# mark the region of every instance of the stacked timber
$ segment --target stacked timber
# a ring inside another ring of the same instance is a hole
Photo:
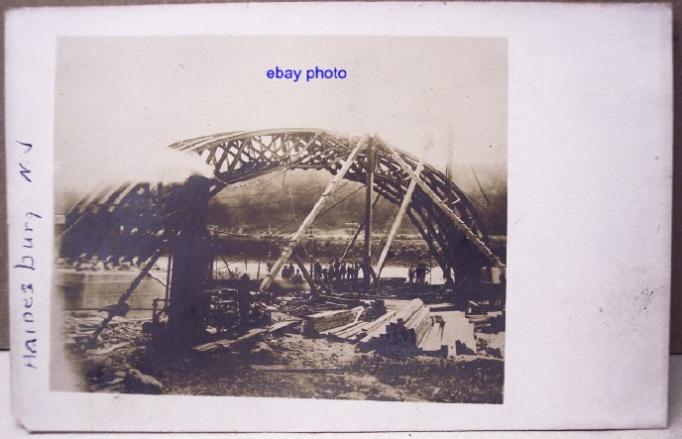
[[[350,310],[336,310],[324,311],[309,315],[305,317],[304,326],[304,332],[311,333],[319,333],[357,321],[357,318],[364,307],[357,307]]]
[[[351,341],[362,341],[366,342],[373,338],[378,337],[381,333],[385,332],[385,325],[397,313],[394,311],[388,311],[375,320],[367,322],[368,321],[355,321],[345,325],[322,332],[322,334],[344,339]]]
[[[460,355],[470,355],[476,353],[476,342],[474,332],[474,325],[466,316],[463,312],[457,311],[445,312],[438,315],[444,320],[441,345],[447,350],[447,357],[454,357]]]
[[[397,321],[389,323],[386,328],[386,341],[391,345],[401,345],[407,348],[417,348],[428,332],[430,331],[433,324],[429,309],[422,305],[405,320],[398,318]]]
[[[363,348],[375,348],[386,353],[405,355],[410,355],[416,353],[419,345],[431,328],[433,323],[429,310],[420,299],[413,299],[392,316],[386,316],[379,326],[383,327],[376,327],[360,340]]]
[[[444,322],[441,316],[433,316],[433,324],[427,333],[419,346],[419,347],[423,353],[432,355],[441,356],[447,355],[447,348],[443,349],[442,340],[444,326]]]
[[[476,340],[474,334],[474,325],[462,311],[451,311],[452,305],[437,306],[435,311],[418,299],[413,299],[398,310],[388,310],[376,319],[369,321],[359,320],[367,317],[367,309],[360,307],[344,311],[327,311],[307,316],[306,320],[307,330],[323,335],[358,343],[358,347],[362,350],[375,349],[379,352],[395,356],[415,355],[422,354],[440,357],[452,357],[476,354]]]
[[[474,334],[474,326],[462,311],[446,311],[434,312],[419,299],[414,299],[392,316],[388,313],[362,338],[358,339],[360,346],[369,349],[374,348],[381,352],[391,355],[410,355],[423,354],[441,357],[452,357],[475,354],[476,350],[476,342]],[[444,306],[437,309],[450,309]]]

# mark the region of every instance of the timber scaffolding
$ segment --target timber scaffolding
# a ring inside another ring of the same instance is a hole
[[[268,130],[263,131],[219,134],[179,142],[170,146],[175,150],[200,154],[214,174],[206,181],[205,202],[230,185],[282,169],[326,169],[333,177],[311,210],[288,240],[279,257],[259,286],[258,291],[268,291],[285,264],[291,260],[296,263],[315,297],[324,292],[300,259],[304,252],[301,243],[305,233],[321,213],[342,179],[363,183],[367,189],[364,217],[349,246],[364,229],[363,290],[381,287],[381,275],[390,247],[405,216],[409,218],[424,239],[442,271],[446,286],[455,291],[476,282],[482,267],[495,267],[504,274],[505,264],[490,248],[487,235],[466,195],[439,171],[424,162],[429,144],[420,159],[387,145],[377,137],[348,137],[320,130]],[[142,278],[149,275],[150,268],[162,253],[174,253],[173,244],[192,227],[184,218],[192,215],[192,202],[183,210],[177,199],[188,198],[182,184],[169,187],[139,183],[127,184],[81,199],[68,215],[64,232],[58,237],[61,256],[79,258],[95,256],[101,260],[135,258],[146,262],[138,277],[114,306],[105,309],[108,313],[95,337],[114,316],[125,315],[128,299]],[[377,262],[373,262],[372,233],[372,210],[380,196],[400,206]],[[406,337],[418,348],[420,342],[437,337],[426,333],[425,312],[401,316],[386,332],[385,339],[396,340]],[[180,301],[189,310],[198,299],[193,292],[193,298]],[[205,241],[201,231],[196,231],[194,241],[199,244]],[[177,303],[180,291],[170,293],[170,304]],[[190,272],[194,285],[201,285],[196,272]],[[439,332],[445,334],[444,325]]]

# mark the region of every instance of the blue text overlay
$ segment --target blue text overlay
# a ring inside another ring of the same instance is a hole
[[[305,69],[299,69],[281,68],[277,66],[266,71],[266,78],[273,80],[290,80],[294,82],[303,82],[304,77],[306,83],[315,80],[342,80],[347,78],[348,74],[346,70],[342,68],[332,67],[334,68],[323,68],[316,66],[313,68]]]

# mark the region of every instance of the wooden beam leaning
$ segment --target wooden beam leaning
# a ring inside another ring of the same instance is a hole
[[[502,262],[479,237],[476,233],[472,231],[470,227],[449,208],[444,201],[437,196],[434,192],[415,172],[403,159],[397,151],[384,143],[383,146],[387,149],[398,164],[413,180],[416,180],[420,188],[434,203],[453,223],[472,243],[486,258],[503,271],[505,270],[505,266]]]
[[[376,151],[373,144],[375,142],[370,138],[368,142],[366,155],[367,159],[366,166],[366,190],[365,209],[364,242],[363,275],[363,285],[366,292],[369,289],[371,282],[369,274],[372,270],[371,264],[372,258],[372,239],[373,217],[373,209],[372,202],[374,181],[375,159]]]
[[[311,289],[312,294],[318,294],[318,290],[313,278],[305,267],[305,265],[298,256],[295,252],[292,254],[292,258],[299,268],[304,278],[309,285]]]
[[[360,232],[364,230],[364,227],[366,223],[366,216],[356,229],[352,238],[345,248],[344,251],[339,259],[340,263],[344,261],[350,250],[356,241],[359,236]],[[377,204],[381,197],[378,193],[375,196],[372,206],[372,208],[376,208]]]
[[[412,178],[402,201],[398,212],[392,225],[385,244],[380,255],[379,260],[374,269],[377,279],[380,279],[383,268],[393,241],[401,224],[408,207],[410,205],[413,193],[417,185],[417,179]],[[414,173],[418,176],[421,174],[423,168],[424,158],[431,145],[427,143],[424,153],[422,155]]]
[[[267,290],[271,285],[273,280],[279,273],[284,264],[288,261],[292,254],[294,249],[299,243],[305,231],[313,222],[324,206],[327,200],[334,191],[339,181],[342,180],[352,165],[360,150],[365,147],[367,143],[367,139],[363,139],[351,152],[343,164],[341,169],[333,178],[327,186],[322,194],[307,216],[296,231],[291,237],[287,245],[273,267],[269,274],[265,277],[260,286],[261,291]]]

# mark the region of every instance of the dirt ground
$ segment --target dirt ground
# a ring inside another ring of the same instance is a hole
[[[88,354],[87,359],[73,358],[87,378],[83,391],[124,392],[123,377],[128,369],[134,368],[155,378],[163,385],[163,393],[168,394],[345,399],[474,403],[502,403],[504,362],[500,360],[477,358],[455,361],[421,356],[401,359],[388,358],[373,352],[359,352],[353,343],[303,335],[296,331],[287,333],[269,334],[266,339],[255,340],[236,349],[207,353],[199,353],[189,349],[181,351],[153,344],[147,335],[142,334],[129,345],[101,355]]]

